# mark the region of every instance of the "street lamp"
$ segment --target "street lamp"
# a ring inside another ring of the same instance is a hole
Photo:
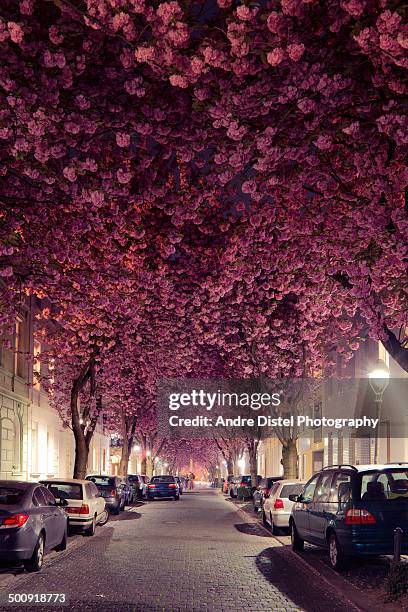
[[[378,427],[380,423],[381,411],[381,407],[384,393],[389,383],[390,372],[388,366],[382,359],[378,359],[372,371],[368,374],[370,386],[375,395],[376,413],[376,418],[378,419],[378,423],[375,434],[374,463],[375,465],[378,461]]]

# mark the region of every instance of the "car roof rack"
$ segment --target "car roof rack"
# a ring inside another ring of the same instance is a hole
[[[334,465],[329,465],[322,468],[322,471],[328,469],[337,468],[341,468],[345,467],[350,468],[356,471],[358,471],[358,469],[354,466],[350,464],[332,464]]]

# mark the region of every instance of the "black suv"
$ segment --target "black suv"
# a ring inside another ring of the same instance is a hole
[[[290,519],[290,530],[293,550],[303,550],[304,541],[328,548],[331,566],[337,570],[345,568],[349,556],[364,555],[388,555],[393,553],[394,528],[401,527],[404,533],[401,554],[408,554],[408,464],[400,463],[393,464],[356,466],[350,465],[337,465],[324,468],[310,479],[306,484],[301,495],[290,495],[289,499],[295,502]]]

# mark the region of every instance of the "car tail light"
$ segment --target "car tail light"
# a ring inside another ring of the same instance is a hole
[[[154,484],[150,484],[149,483],[148,488],[152,489],[156,487],[156,485]]]
[[[114,489],[110,492],[110,496],[111,496],[115,497],[117,494],[117,493],[116,489]]]
[[[73,507],[69,506],[65,508],[65,511],[69,514],[89,514],[89,506],[86,504],[82,504],[82,505],[77,507]]]
[[[350,508],[352,509],[347,510],[345,518],[345,524],[352,525],[359,525],[376,524],[376,519],[368,510],[364,509]]]
[[[176,488],[177,486],[177,484],[173,483],[171,483],[167,486],[169,486],[169,488]]]
[[[18,514],[12,515],[4,519],[1,525],[1,528],[11,528],[22,527],[27,521],[30,515],[26,514],[20,513]]]
[[[274,509],[282,509],[284,508],[284,504],[282,499],[278,498],[276,498],[274,504]]]

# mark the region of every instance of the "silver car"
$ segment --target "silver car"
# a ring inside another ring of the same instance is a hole
[[[274,483],[269,496],[264,500],[262,516],[264,526],[270,528],[273,534],[278,534],[281,528],[289,529],[289,519],[294,502],[289,500],[289,495],[294,494],[299,494],[303,491],[304,482],[296,479],[288,479],[286,480],[280,480]]]
[[[64,503],[61,501],[61,508],[52,494],[44,487],[38,483],[33,483],[18,481],[4,481],[0,482],[0,560],[13,562],[22,561],[26,570],[31,572],[40,570],[43,564],[44,553],[54,548],[58,550],[65,550],[67,543],[67,515],[63,508]]]

